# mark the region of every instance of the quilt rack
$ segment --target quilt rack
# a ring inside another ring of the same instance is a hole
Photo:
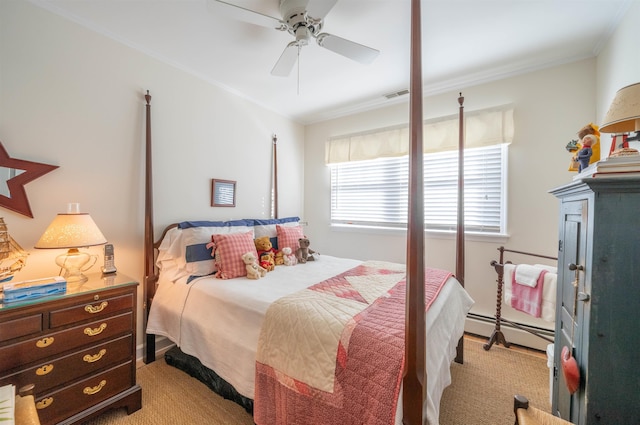
[[[505,264],[512,264],[511,261],[504,262],[504,253],[506,252],[553,260],[557,260],[557,257],[548,256],[544,255],[507,249],[502,246],[498,248],[499,254],[499,261],[494,260],[489,264],[496,269],[497,276],[496,312],[495,317],[495,327],[487,343],[482,346],[487,352],[495,342],[497,344],[502,344],[505,348],[509,348],[511,344],[507,342],[505,337],[501,329],[501,323],[504,322],[516,328],[532,334],[549,342],[554,343],[553,339],[541,334],[535,330],[525,327],[518,323],[506,319],[501,316],[502,303],[504,283],[504,268]]]

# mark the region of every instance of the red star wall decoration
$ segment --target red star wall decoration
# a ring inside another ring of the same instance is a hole
[[[59,167],[57,166],[11,158],[0,141],[0,167],[4,167],[19,170],[23,170],[23,172],[13,177],[6,181],[9,192],[9,197],[0,194],[0,206],[27,216],[33,219],[33,217],[25,190],[24,185]]]

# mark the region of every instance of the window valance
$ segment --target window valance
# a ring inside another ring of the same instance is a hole
[[[409,125],[399,125],[370,131],[331,138],[326,144],[325,160],[326,164],[374,159],[384,157],[404,156],[409,154]],[[470,148],[512,142],[514,130],[513,119],[513,106],[506,105],[498,107],[469,112],[465,113],[465,147]],[[424,123],[423,134],[425,139],[423,145],[424,152],[429,153],[455,150],[458,146],[458,134],[459,120],[458,115],[428,119]]]

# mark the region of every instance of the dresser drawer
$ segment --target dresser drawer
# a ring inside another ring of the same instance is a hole
[[[132,357],[132,334],[120,338],[80,350],[74,353],[49,361],[1,378],[0,385],[11,383],[19,388],[29,384],[35,384],[34,392],[36,396],[43,394],[55,387],[69,381],[75,380],[81,377],[127,360]]]
[[[90,301],[69,307],[50,311],[49,321],[51,329],[87,320],[96,320],[99,318],[109,316],[122,311],[133,310],[134,306],[134,298],[132,294],[127,294],[121,296]]]
[[[8,370],[17,366],[43,360],[55,355],[110,338],[133,331],[133,313],[130,312],[88,323],[61,331],[49,333],[45,336],[35,338],[1,348],[0,349],[0,370]]]
[[[93,406],[133,386],[133,365],[130,361],[54,392],[41,396],[36,396],[36,405],[41,423],[45,425],[55,424],[75,414]]]
[[[7,341],[18,337],[27,336],[32,334],[41,332],[43,329],[43,315],[40,313],[36,313],[28,316],[20,317],[14,319],[10,319],[6,321],[0,322],[0,342]]]

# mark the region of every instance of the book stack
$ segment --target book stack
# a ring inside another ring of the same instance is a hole
[[[640,155],[636,154],[637,155],[632,155],[609,157],[603,160],[591,164],[581,172],[574,176],[573,180],[579,180],[585,178],[608,177],[622,177],[636,175],[640,175]]]
[[[67,282],[62,276],[55,276],[54,277],[23,281],[21,282],[9,283],[2,285],[0,302],[7,303],[30,300],[42,297],[58,295],[66,293]]]

